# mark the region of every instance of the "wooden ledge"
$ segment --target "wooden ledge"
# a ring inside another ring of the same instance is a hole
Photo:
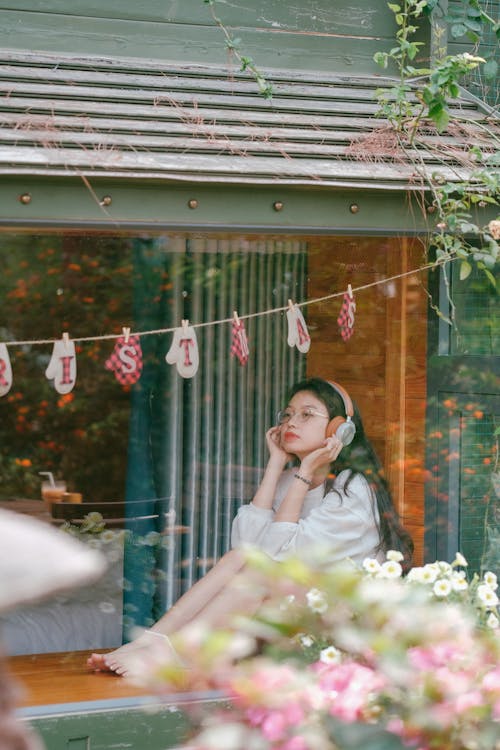
[[[92,651],[69,652],[13,656],[7,658],[7,668],[20,689],[21,693],[18,703],[19,707],[24,707],[121,699],[149,695],[146,691],[129,683],[126,679],[111,673],[89,671],[85,663]]]

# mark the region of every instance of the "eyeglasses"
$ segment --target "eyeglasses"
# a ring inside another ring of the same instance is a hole
[[[287,423],[294,418],[298,424],[303,424],[313,417],[317,416],[324,418],[329,419],[329,416],[321,413],[311,408],[306,408],[296,412],[289,409],[285,409],[278,412],[277,419],[277,423],[280,425]]]

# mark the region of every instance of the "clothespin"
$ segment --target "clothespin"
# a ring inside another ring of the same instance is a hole
[[[68,347],[69,341],[69,333],[67,332],[63,332],[62,337],[62,339],[66,348]]]
[[[189,325],[189,321],[188,319],[186,320],[182,320],[181,323],[183,330],[185,331]]]
[[[350,298],[352,299],[353,297],[352,287],[350,283],[349,282],[347,292]]]
[[[123,327],[122,330],[123,335],[125,343],[128,344],[130,335],[130,327]]]
[[[288,299],[288,306],[289,308],[293,313],[294,309],[294,304],[292,300],[290,299]]]
[[[240,321],[236,310],[234,311],[233,312],[233,318],[235,322],[238,326],[240,325]]]

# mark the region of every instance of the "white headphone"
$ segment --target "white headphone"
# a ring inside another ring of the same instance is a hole
[[[345,447],[350,444],[354,438],[356,433],[356,428],[355,424],[352,420],[354,413],[353,404],[347,392],[339,384],[332,381],[326,381],[341,397],[344,404],[346,414],[346,418],[339,416],[334,417],[327,426],[326,434],[329,438],[335,434]]]

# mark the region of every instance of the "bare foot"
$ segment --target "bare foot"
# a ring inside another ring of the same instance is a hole
[[[87,666],[94,671],[103,671],[110,672],[114,671],[108,663],[108,659],[113,662],[113,656],[136,648],[137,641],[133,641],[123,645],[114,651],[106,653],[93,653],[87,660]]]
[[[104,671],[111,672],[117,675],[127,677],[136,676],[143,667],[156,661],[159,662],[174,659],[177,664],[182,664],[168,637],[155,631],[144,631],[144,633],[132,642],[125,644],[112,652],[101,654],[92,654],[87,661],[87,666],[94,671]]]

